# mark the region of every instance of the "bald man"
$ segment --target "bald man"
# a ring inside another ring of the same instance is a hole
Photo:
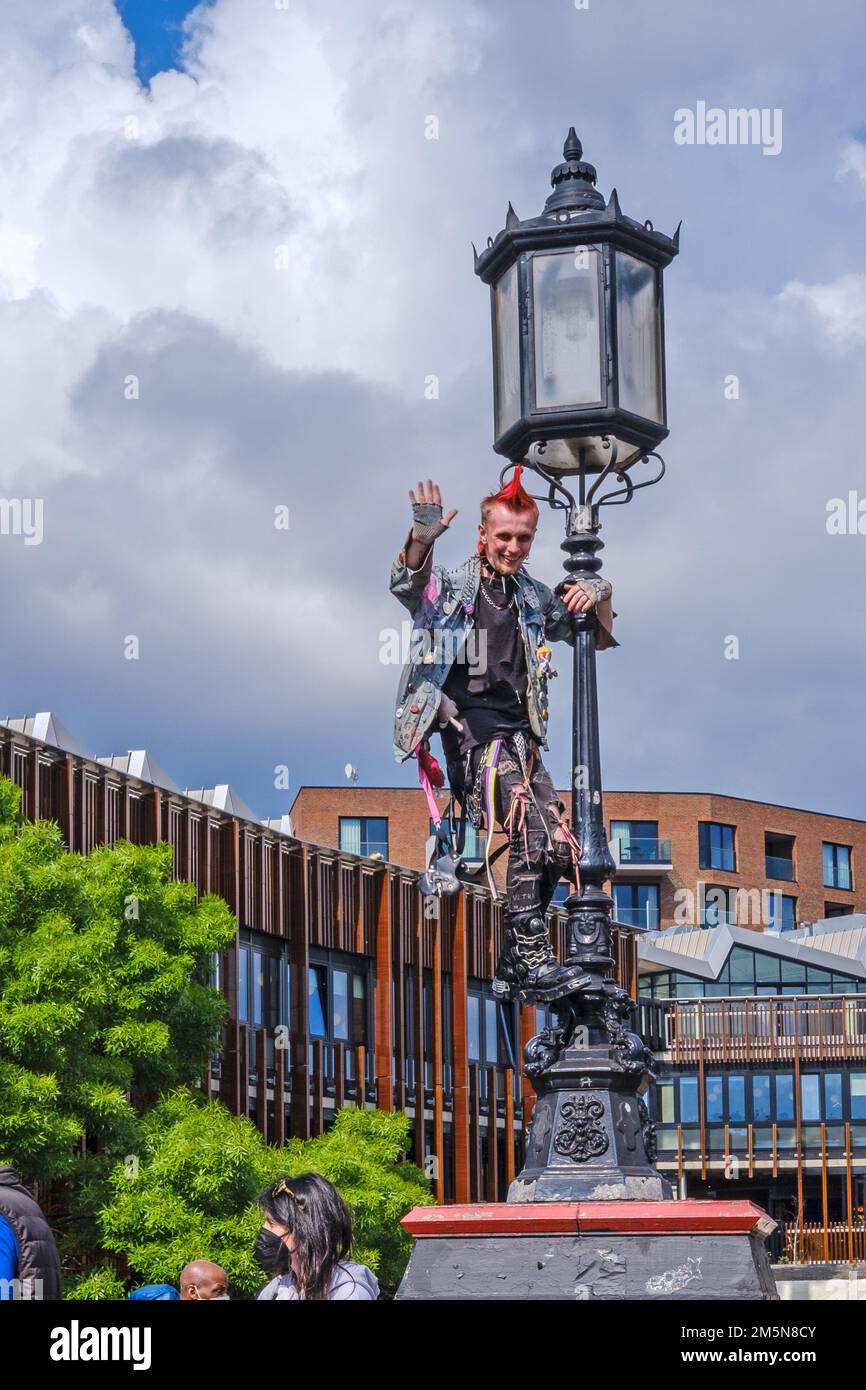
[[[224,1300],[229,1299],[227,1275],[221,1267],[207,1260],[197,1260],[186,1265],[180,1276],[180,1300]]]

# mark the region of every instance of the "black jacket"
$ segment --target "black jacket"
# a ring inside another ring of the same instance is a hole
[[[16,1171],[10,1166],[1,1166],[0,1171],[0,1214],[6,1218],[17,1237],[19,1248],[18,1278],[21,1282],[20,1297],[24,1299],[58,1300],[61,1296],[61,1275],[59,1258],[53,1234],[38,1204],[21,1181]]]

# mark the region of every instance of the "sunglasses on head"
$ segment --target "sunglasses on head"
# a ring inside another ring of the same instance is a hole
[[[286,1195],[292,1200],[300,1211],[304,1211],[304,1201],[296,1196],[294,1192],[287,1184],[285,1180],[281,1180],[273,1190],[273,1196]]]

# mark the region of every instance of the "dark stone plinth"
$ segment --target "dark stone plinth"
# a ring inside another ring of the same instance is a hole
[[[606,1201],[593,1203],[497,1204],[416,1208],[401,1223],[416,1238],[413,1253],[396,1297],[401,1300],[517,1300],[536,1299],[582,1301],[765,1301],[777,1298],[765,1243],[776,1224],[755,1205],[745,1201]]]

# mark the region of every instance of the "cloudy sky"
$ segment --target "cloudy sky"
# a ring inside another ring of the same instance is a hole
[[[54,710],[94,755],[147,747],[182,787],[229,781],[261,816],[281,813],[302,783],[339,783],[350,760],[365,784],[415,785],[414,764],[396,765],[390,739],[397,669],[380,661],[381,633],[402,619],[386,588],[389,563],[407,528],[409,485],[432,474],[459,514],[438,558],[454,564],[472,549],[478,497],[494,483],[488,295],[473,274],[471,248],[501,228],[509,198],[522,218],[540,212],[568,125],[576,125],[605,195],[616,185],[624,211],[669,233],[683,219],[681,254],[666,275],[670,434],[665,482],[605,516],[605,572],[614,580],[620,648],[599,658],[605,785],[617,789],[709,790],[864,817],[865,535],[827,533],[830,499],[866,499],[861,421],[866,361],[866,18],[859,2],[663,0],[438,0],[219,0],[195,8],[173,1],[55,0],[50,6],[7,0],[0,16],[0,499],[43,499],[42,543],[0,533],[2,715]],[[677,144],[675,113],[701,104],[781,111],[781,146]],[[568,782],[568,661],[561,648],[548,762],[559,784]],[[531,570],[551,583],[559,576],[559,520],[544,516]],[[274,787],[276,766],[289,767],[289,793]]]

